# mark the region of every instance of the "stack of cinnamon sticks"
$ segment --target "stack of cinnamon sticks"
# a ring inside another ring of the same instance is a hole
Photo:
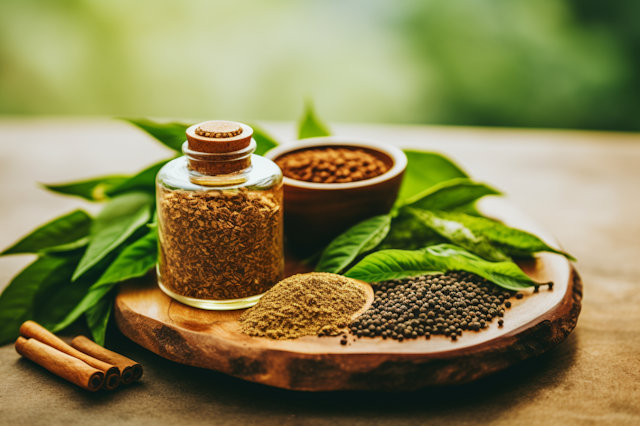
[[[89,391],[96,391],[101,388],[113,391],[120,383],[128,384],[141,378],[143,371],[141,365],[136,362],[102,347],[83,336],[76,336],[70,346],[34,321],[26,321],[20,328],[21,337],[15,342],[16,351],[21,355],[35,362],[55,374]]]

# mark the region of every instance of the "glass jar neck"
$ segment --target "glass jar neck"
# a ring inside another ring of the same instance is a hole
[[[189,144],[186,140],[182,146],[182,153],[187,157],[189,165],[190,180],[195,184],[204,185],[234,185],[246,181],[246,177],[252,168],[251,163],[251,157],[257,147],[256,141],[252,138],[249,145],[241,150],[230,152],[212,153],[195,151],[189,148]]]

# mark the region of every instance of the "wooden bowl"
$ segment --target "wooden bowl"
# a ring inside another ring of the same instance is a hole
[[[343,183],[317,183],[302,181],[284,177],[284,230],[287,243],[297,254],[308,255],[321,248],[345,230],[361,221],[374,216],[388,213],[392,207],[398,194],[407,162],[407,157],[399,148],[380,142],[363,139],[331,136],[306,139],[279,146],[267,152],[265,156],[274,161],[285,154],[310,149],[326,147],[339,148],[359,148],[383,161],[389,168],[387,172],[374,178],[355,182]]]

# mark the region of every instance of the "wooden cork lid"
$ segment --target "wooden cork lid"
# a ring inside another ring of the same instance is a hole
[[[187,129],[186,133],[189,149],[200,152],[209,153],[218,153],[233,152],[241,150],[249,146],[253,133],[253,129],[245,124],[229,121],[218,121],[209,121],[192,126]]]
[[[212,138],[231,138],[239,135],[244,131],[240,124],[234,122],[218,121],[208,121],[200,124],[195,130],[196,135]]]
[[[206,175],[231,174],[248,168],[251,164],[251,155],[255,148],[250,147],[252,141],[253,129],[242,123],[218,120],[205,122],[189,127],[186,131],[188,149],[184,151],[188,158],[191,169]]]

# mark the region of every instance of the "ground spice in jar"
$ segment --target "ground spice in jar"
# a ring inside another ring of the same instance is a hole
[[[338,335],[348,326],[353,315],[365,306],[368,294],[361,284],[340,275],[327,273],[309,273],[295,275],[281,281],[265,294],[255,306],[244,313],[240,319],[241,331],[248,335],[282,340],[296,338],[309,335]]]
[[[411,339],[422,337],[428,338],[432,335],[445,335],[455,341],[465,330],[476,331],[485,328],[495,317],[503,317],[505,311],[502,304],[514,294],[476,275],[463,272],[453,272],[443,275],[427,275],[415,278],[382,282],[377,285],[372,307],[350,324],[352,333],[359,337],[371,337],[380,336],[385,339],[390,338],[398,340]],[[499,325],[503,325],[504,321],[500,318]],[[506,301],[506,307],[510,307],[510,302]]]
[[[159,270],[163,285],[171,291],[180,295],[201,299],[229,300],[257,295],[265,292],[282,278],[284,265],[281,254],[283,233],[281,209],[282,201],[280,187],[264,191],[254,191],[242,188],[235,191],[227,190],[192,191],[172,190],[158,187],[159,236],[161,240],[160,249]]]
[[[383,174],[388,170],[387,165],[378,158],[361,149],[339,148],[319,148],[297,151],[284,155],[274,161],[282,170],[284,176],[297,180],[320,183],[344,183],[364,180],[373,178]]]

